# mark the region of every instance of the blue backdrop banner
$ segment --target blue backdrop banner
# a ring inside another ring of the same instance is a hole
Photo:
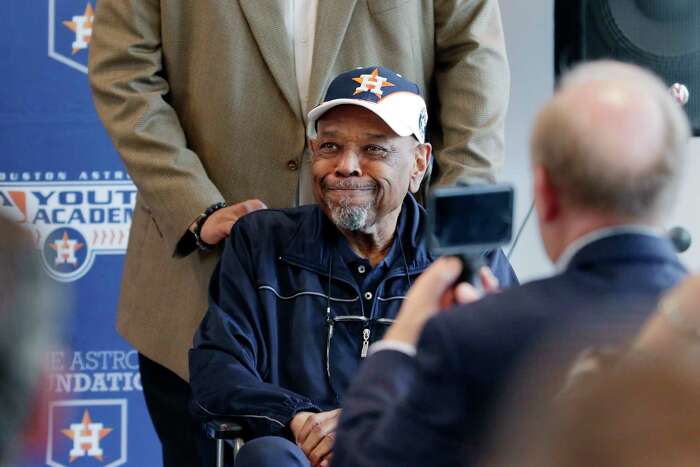
[[[137,353],[117,335],[114,327],[121,272],[135,200],[136,190],[95,113],[87,79],[87,61],[95,0],[11,0],[3,3],[0,19],[0,64],[3,71],[0,84],[0,213],[24,225],[31,231],[47,275],[59,283],[71,300],[64,347],[48,355],[49,366],[54,372],[50,379],[52,398],[46,410],[46,440],[40,452],[28,455],[21,466],[156,466],[161,464],[159,446],[145,408],[139,374]]]

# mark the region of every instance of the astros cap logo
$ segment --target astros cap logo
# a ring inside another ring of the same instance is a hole
[[[388,81],[386,77],[379,76],[379,69],[375,68],[370,74],[362,74],[358,77],[352,78],[354,82],[360,83],[360,86],[356,88],[353,95],[368,91],[381,97],[384,92],[380,89],[384,86],[394,86],[394,84]]]

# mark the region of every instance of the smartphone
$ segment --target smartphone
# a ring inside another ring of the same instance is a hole
[[[512,185],[502,184],[482,184],[476,185],[436,188],[431,191],[427,200],[427,234],[430,250],[435,256],[448,255],[478,255],[488,250],[495,249],[511,242],[513,228],[514,192]]]

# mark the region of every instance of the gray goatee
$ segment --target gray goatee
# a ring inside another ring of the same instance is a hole
[[[330,210],[333,223],[338,227],[350,231],[360,231],[366,227],[372,205],[371,201],[362,205],[353,205],[349,203],[332,204],[328,201],[327,205]]]

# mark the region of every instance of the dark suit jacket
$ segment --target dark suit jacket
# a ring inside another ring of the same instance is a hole
[[[476,458],[482,438],[503,395],[505,384],[524,355],[554,330],[573,320],[590,323],[593,329],[608,320],[617,322],[626,315],[638,315],[630,323],[640,323],[643,316],[653,310],[659,295],[677,283],[686,273],[669,241],[652,236],[635,234],[620,234],[593,242],[578,252],[563,273],[488,297],[476,303],[436,316],[428,322],[420,338],[416,359],[392,350],[379,351],[365,361],[345,398],[335,449],[333,467],[394,466],[443,466],[470,465]],[[586,346],[584,338],[568,340],[566,352],[571,355]]]

